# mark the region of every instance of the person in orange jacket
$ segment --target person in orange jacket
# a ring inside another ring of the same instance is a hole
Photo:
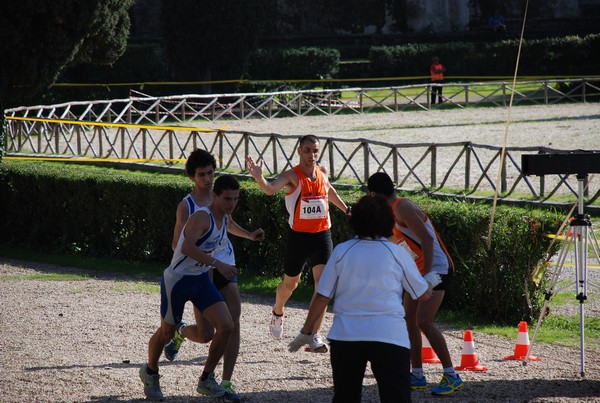
[[[443,88],[441,84],[442,84],[444,79],[444,74],[446,70],[444,66],[440,62],[440,58],[436,56],[432,58],[432,63],[430,66],[430,73],[432,86],[431,91],[431,103],[432,105],[436,103],[436,97],[439,104],[443,102],[442,92]]]

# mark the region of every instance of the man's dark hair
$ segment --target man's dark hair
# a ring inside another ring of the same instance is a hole
[[[352,214],[349,221],[352,228],[356,235],[360,238],[364,238],[369,237],[375,239],[383,237],[388,238],[393,234],[394,218],[392,210],[388,203],[386,198],[378,195],[374,196],[366,195],[361,198],[352,208]]]
[[[388,197],[392,196],[394,193],[394,185],[389,175],[384,172],[377,172],[369,177],[367,183],[368,191]]]
[[[202,167],[211,166],[216,170],[216,161],[213,155],[207,151],[202,149],[195,149],[189,156],[186,162],[185,167],[186,172],[189,177],[195,177],[196,169]]]
[[[223,191],[228,190],[239,190],[240,186],[238,181],[234,177],[230,175],[220,175],[215,181],[213,186],[213,190],[216,195],[220,195]]]
[[[308,135],[302,136],[299,141],[299,146],[302,147],[302,146],[305,142],[309,142],[314,144],[319,143],[319,142],[318,138],[315,135],[309,134]]]

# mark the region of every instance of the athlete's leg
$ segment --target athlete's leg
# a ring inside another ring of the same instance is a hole
[[[405,312],[405,316],[411,347],[411,364],[412,368],[422,368],[422,346],[421,333],[417,321],[417,312],[420,302],[412,299],[408,293],[404,293],[403,303]]]
[[[234,326],[232,319],[226,304],[222,300],[211,305],[202,312],[204,317],[215,327],[215,334],[209,348],[208,355],[205,364],[204,371],[209,373],[213,372],[226,349],[232,334]]]
[[[283,278],[276,290],[276,297],[275,304],[273,308],[274,313],[278,315],[283,315],[285,305],[291,296],[294,291],[297,287],[300,280],[301,274],[292,277],[284,274]]]
[[[173,336],[175,332],[176,326],[168,323],[163,319],[161,317],[161,324],[160,326],[151,337],[149,342],[148,349],[148,366],[151,370],[158,371],[158,363],[163,350],[164,346]]]
[[[215,330],[208,320],[204,317],[200,311],[195,307],[194,308],[195,324],[186,326],[181,330],[181,334],[188,339],[198,343],[208,343],[213,339]]]
[[[417,317],[418,326],[429,341],[432,348],[439,358],[442,363],[443,368],[448,368],[453,366],[451,359],[444,336],[439,330],[434,323],[434,318],[441,305],[445,294],[445,290],[434,290],[432,296],[429,300],[419,302]]]
[[[240,343],[240,328],[241,300],[237,283],[229,282],[227,285],[220,289],[220,291],[224,298],[233,322],[233,331],[223,357],[223,365],[222,380],[231,380],[238,356]]]

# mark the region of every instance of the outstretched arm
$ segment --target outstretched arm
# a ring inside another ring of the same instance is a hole
[[[229,214],[227,229],[229,233],[236,236],[254,241],[260,241],[264,239],[264,232],[262,228],[259,228],[251,232],[245,229],[235,222]]]
[[[287,186],[292,187],[293,183],[291,179],[293,171],[287,171],[282,173],[274,181],[267,181],[263,174],[263,168],[264,162],[261,158],[256,164],[251,156],[247,156],[246,161],[246,165],[249,172],[266,195],[272,195],[278,192]]]
[[[314,298],[309,308],[308,314],[303,327],[302,326],[301,332],[305,334],[310,334],[317,324],[327,307],[329,303],[330,299],[322,295],[317,293]]]
[[[328,200],[346,214],[350,213],[349,212],[348,206],[346,204],[340,197],[336,190],[335,189],[330,183],[329,185],[328,196]],[[319,167],[322,171],[325,176],[326,178],[328,173],[327,168],[323,167]]]

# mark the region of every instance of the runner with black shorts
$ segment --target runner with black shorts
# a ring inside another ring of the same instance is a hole
[[[314,299],[322,272],[333,248],[330,229],[329,201],[344,212],[349,214],[349,209],[328,180],[326,168],[317,165],[320,150],[318,137],[312,135],[305,135],[299,141],[298,153],[300,160],[299,164],[281,174],[273,181],[267,181],[263,175],[263,161],[254,162],[251,156],[247,156],[247,168],[262,190],[269,196],[285,189],[285,203],[289,216],[288,222],[290,226],[285,250],[283,278],[276,290],[276,299],[272,311],[269,330],[273,338],[280,339],[283,335],[284,307],[299,283],[303,266],[308,261],[312,267],[315,291],[312,295]],[[326,311],[324,309],[312,330],[311,351],[324,353],[328,350],[319,333]]]

